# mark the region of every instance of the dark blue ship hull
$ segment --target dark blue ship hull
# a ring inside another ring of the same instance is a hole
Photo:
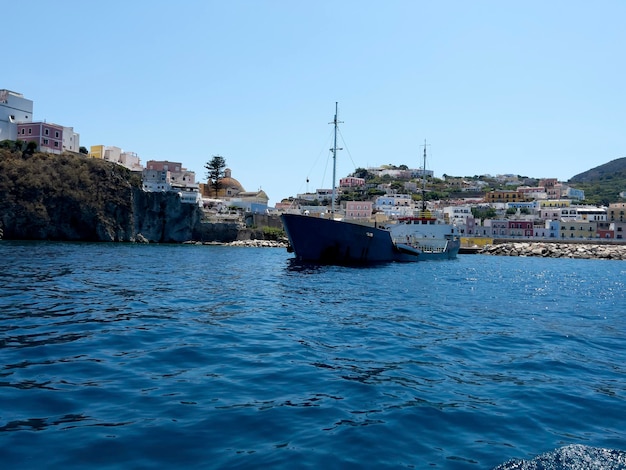
[[[282,214],[283,225],[288,237],[290,245],[298,261],[327,264],[369,264],[396,261],[418,261],[421,254],[408,248],[400,249],[394,244],[388,231],[382,229],[344,221],[340,221],[296,214]]]

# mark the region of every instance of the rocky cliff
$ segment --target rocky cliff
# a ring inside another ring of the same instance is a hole
[[[200,231],[202,210],[194,204],[182,204],[176,193],[147,193],[141,190],[139,177],[123,167],[112,163],[71,154],[56,155],[37,153],[31,155],[0,149],[0,230],[4,239],[90,241],[125,241],[182,242],[192,239],[195,232]]]

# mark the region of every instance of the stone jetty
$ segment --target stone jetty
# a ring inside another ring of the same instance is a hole
[[[203,245],[218,245],[227,246],[242,247],[246,247],[279,248],[287,248],[287,242],[281,241],[272,240],[250,239],[245,240],[237,240],[230,242],[217,242],[211,241],[209,242],[191,241],[184,242],[184,244]]]
[[[626,244],[596,244],[574,243],[532,242],[508,242],[491,245],[487,245],[477,253],[481,254],[507,256],[543,257],[560,258],[600,259],[621,260],[626,260]]]

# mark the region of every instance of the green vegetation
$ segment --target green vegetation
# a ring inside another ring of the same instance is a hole
[[[624,201],[619,197],[619,193],[626,191],[626,158],[619,158],[575,176],[568,183],[571,187],[585,191],[585,204],[606,205],[610,203]]]
[[[218,192],[220,188],[220,181],[224,176],[224,170],[226,166],[226,162],[224,158],[219,155],[214,155],[210,161],[205,164],[205,168],[207,171],[207,179],[210,183],[210,185],[214,190],[216,198],[218,196]]]
[[[286,236],[284,230],[277,228],[266,226],[264,226],[263,229],[264,239],[269,240],[273,240],[277,241],[285,238]]]
[[[472,214],[475,219],[480,219],[482,222],[486,219],[492,219],[497,217],[497,213],[495,209],[491,207],[472,207],[471,210]]]

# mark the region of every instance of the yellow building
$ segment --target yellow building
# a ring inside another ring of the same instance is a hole
[[[494,190],[487,193],[485,198],[487,203],[504,203],[525,202],[533,199],[527,198],[525,194],[519,191],[509,190]]]
[[[571,200],[565,199],[551,199],[549,200],[545,200],[539,201],[540,208],[555,208],[570,207],[571,205]]]
[[[597,222],[593,221],[569,220],[571,221],[561,220],[560,237],[564,239],[573,238],[584,239],[597,237]]]
[[[90,151],[88,155],[93,158],[103,159],[104,157],[104,145],[96,145],[90,147]]]

